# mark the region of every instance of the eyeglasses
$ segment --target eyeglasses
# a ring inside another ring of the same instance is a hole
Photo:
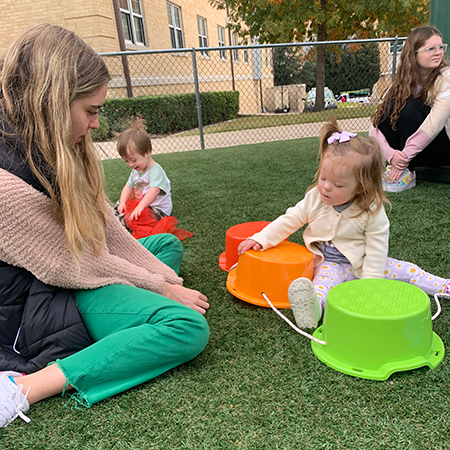
[[[438,46],[433,46],[420,49],[416,51],[416,53],[421,52],[425,52],[430,56],[434,56],[438,51],[441,52],[445,53],[447,50],[447,44],[442,44]]]

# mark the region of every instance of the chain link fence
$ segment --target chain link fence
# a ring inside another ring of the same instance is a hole
[[[323,122],[333,115],[344,130],[360,132],[369,130],[370,119],[382,94],[393,78],[404,38],[338,41],[322,43],[314,42],[291,44],[223,46],[224,47],[106,53],[102,54],[112,75],[107,99],[116,99],[151,96],[171,96],[181,94],[195,94],[195,104],[196,128],[177,130],[176,124],[168,126],[173,131],[163,133],[151,132],[154,154],[213,148],[316,136]],[[202,100],[203,93],[237,91],[239,96],[238,110],[231,120],[204,125],[211,122]],[[122,120],[102,119],[108,132],[94,134],[100,158],[117,158],[115,136],[130,125],[134,117],[122,110]],[[317,70],[325,76],[323,102],[319,95],[316,103],[316,76]]]

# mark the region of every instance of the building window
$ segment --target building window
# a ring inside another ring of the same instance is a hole
[[[206,19],[203,18],[199,16],[197,16],[198,27],[199,47],[208,47],[207,32],[206,23]],[[208,51],[206,50],[201,50],[201,55],[204,56],[208,56]]]
[[[244,50],[244,63],[247,64],[249,63],[248,50],[246,47]],[[244,45],[247,45],[248,44],[248,40],[247,39],[244,41]]]
[[[218,26],[218,41],[219,47],[224,47],[225,45],[225,32],[224,27],[220,26]],[[226,60],[226,54],[225,50],[220,50],[220,59],[225,60]]]
[[[184,48],[183,34],[182,30],[181,15],[181,8],[172,4],[167,1],[167,7],[169,26],[170,31],[172,48]]]
[[[233,33],[232,36],[232,46],[237,47],[238,45],[238,37],[236,33]],[[239,57],[237,48],[235,49],[233,49],[233,57],[235,62],[239,62]]]
[[[146,45],[142,10],[140,0],[119,0],[121,14],[121,18],[124,35],[125,40],[135,44],[139,44]]]

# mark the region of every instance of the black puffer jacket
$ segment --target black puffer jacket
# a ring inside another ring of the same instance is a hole
[[[66,357],[90,345],[92,341],[79,311],[72,291],[53,287],[39,281],[27,270],[9,265],[0,261],[0,371],[11,370],[28,374],[43,368],[50,362]],[[34,177],[22,158],[20,145],[13,139],[4,139],[0,134],[0,167],[18,176],[35,188],[45,193],[44,189]]]

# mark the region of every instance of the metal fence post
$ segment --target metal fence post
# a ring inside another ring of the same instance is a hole
[[[231,70],[232,86],[232,90],[235,91],[235,79],[234,70],[233,55],[233,51],[230,47],[230,66]],[[232,46],[232,37],[231,30],[228,26],[228,31],[229,45]],[[229,8],[227,5],[226,9],[227,15],[227,27],[231,22],[229,14]]]
[[[392,73],[391,78],[393,82],[395,76],[396,70],[397,57],[398,43],[398,34],[395,38],[393,45],[394,46],[393,51]]]
[[[120,49],[121,53],[126,51],[125,39],[124,37],[123,26],[121,21],[121,17],[120,6],[117,0],[113,0],[114,11],[115,15],[116,25],[118,34]],[[127,56],[123,54],[121,57],[124,75],[126,83],[127,96],[132,99],[133,93],[131,77],[128,62]]]
[[[192,47],[192,60],[194,80],[196,99],[197,112],[199,129],[200,142],[201,150],[205,149],[203,130],[203,126],[201,106],[199,87],[198,78],[197,64],[196,59],[196,49]]]

